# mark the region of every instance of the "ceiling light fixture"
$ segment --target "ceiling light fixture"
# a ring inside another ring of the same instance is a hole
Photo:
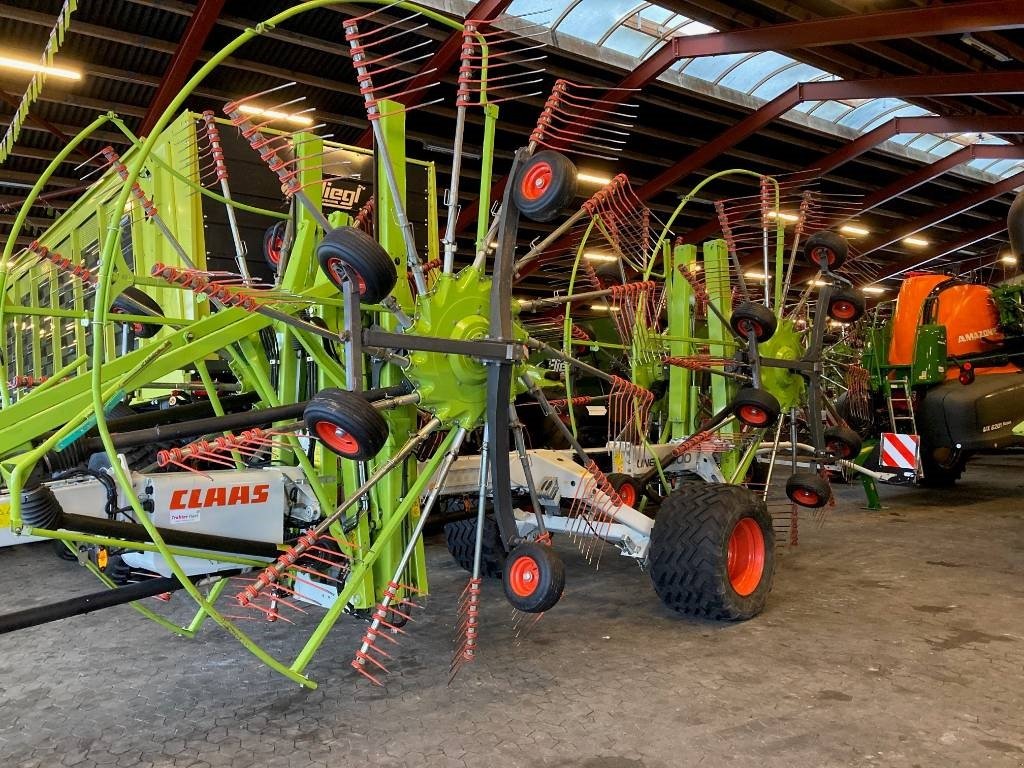
[[[903,238],[902,242],[907,245],[917,247],[924,247],[929,245],[931,242],[923,238],[910,236]]]
[[[853,236],[865,236],[870,234],[870,230],[859,226],[847,224],[840,227],[839,231],[843,234]]]
[[[978,39],[969,33],[961,35],[960,41],[969,46],[988,55],[1000,63],[1005,63],[1013,60],[1009,56],[992,46]]]
[[[745,271],[744,275],[747,279],[756,280],[766,280],[766,276],[765,273],[756,271]]]
[[[612,312],[619,312],[621,308],[612,306],[605,304],[601,304],[597,305],[591,305],[590,308],[593,311],[605,313]]]
[[[577,181],[597,185],[605,185],[611,182],[611,178],[606,176],[584,172],[577,172]]]
[[[303,114],[292,114],[269,109],[265,109],[250,105],[244,104],[238,107],[239,111],[245,114],[254,116],[265,117],[274,120],[280,120],[299,125],[313,125],[313,119],[307,115]]]
[[[0,68],[27,72],[36,74],[40,73],[50,76],[73,80],[82,80],[82,75],[80,71],[62,67],[44,65],[37,62],[31,62],[0,54]]]
[[[787,223],[796,223],[799,219],[799,215],[775,211],[769,211],[767,215],[768,219],[778,219]]]
[[[1009,253],[1005,253],[1000,257],[1000,261],[1004,264],[1016,266],[1018,263],[1018,258]]]
[[[584,258],[589,261],[597,262],[612,263],[618,261],[618,257],[612,254],[595,251],[588,251],[584,253]]]
[[[887,289],[885,287],[876,285],[869,285],[861,287],[861,291],[866,294],[876,294],[874,295],[885,293]]]

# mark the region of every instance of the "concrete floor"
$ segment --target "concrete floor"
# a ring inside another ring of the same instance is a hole
[[[564,599],[517,646],[497,583],[486,585],[481,658],[446,688],[454,602],[465,581],[438,541],[430,547],[434,590],[422,619],[400,647],[386,690],[370,686],[347,667],[363,627],[352,619],[337,628],[309,671],[321,688],[306,692],[273,675],[212,625],[197,641],[176,640],[125,606],[0,638],[0,766],[282,766],[331,765],[631,768],[691,766],[1024,766],[1024,509],[1020,502],[1024,478],[1019,460],[990,459],[973,467],[954,492],[884,489],[888,510],[863,512],[857,486],[839,487],[840,502],[820,529],[805,519],[799,547],[784,554],[767,612],[749,623],[728,626],[684,620],[662,609],[645,576],[631,562],[606,556],[596,574],[564,543],[570,576]],[[0,551],[0,577],[5,611],[95,588],[85,571],[55,559],[45,544]],[[298,648],[298,637],[285,625],[260,623],[252,631],[282,656]],[[176,596],[168,610],[184,617],[185,602]]]

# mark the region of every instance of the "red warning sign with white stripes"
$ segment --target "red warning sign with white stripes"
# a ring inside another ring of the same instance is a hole
[[[914,471],[917,467],[920,437],[916,435],[892,433],[881,433],[880,462],[883,466]]]

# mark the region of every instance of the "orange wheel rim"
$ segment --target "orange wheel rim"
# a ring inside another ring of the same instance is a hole
[[[766,411],[759,407],[754,405],[744,405],[739,408],[738,415],[741,421],[749,425],[756,426],[760,426],[764,424],[768,421],[768,415]]]
[[[623,504],[630,507],[634,507],[637,500],[637,490],[631,483],[627,482],[620,487],[617,492]]]
[[[793,493],[793,500],[798,504],[805,506],[813,506],[817,504],[820,498],[819,494],[812,490],[804,488],[798,488]]]
[[[315,426],[315,431],[318,438],[326,444],[335,452],[344,455],[353,455],[359,452],[359,444],[357,440],[338,426],[327,421],[320,421]]]
[[[524,198],[531,201],[539,199],[551,185],[553,174],[552,166],[546,162],[541,162],[533,165],[527,170],[521,183],[521,193]]]
[[[728,542],[727,559],[727,567],[730,583],[735,592],[743,597],[754,592],[760,583],[764,572],[765,552],[765,542],[763,533],[756,521],[748,517],[740,520],[733,529]]]
[[[509,571],[509,586],[516,596],[522,598],[527,598],[537,591],[540,579],[540,566],[532,556],[523,556],[515,560]]]

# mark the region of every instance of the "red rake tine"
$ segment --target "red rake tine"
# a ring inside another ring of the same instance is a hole
[[[379,687],[384,687],[383,683],[376,677],[368,672],[364,667],[364,665],[357,660],[353,660],[350,665],[360,674],[369,680],[370,682]]]
[[[373,656],[362,651],[356,651],[356,658],[364,661],[368,661],[376,666],[384,672],[390,674],[389,670],[378,660],[373,657]]]

